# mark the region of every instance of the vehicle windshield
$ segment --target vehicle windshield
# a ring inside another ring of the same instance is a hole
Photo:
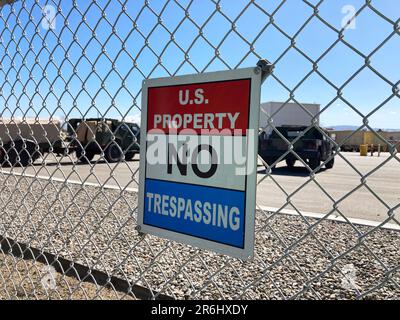
[[[130,129],[132,132],[132,133],[136,135],[139,130],[139,129],[138,125],[134,124],[128,124]]]
[[[301,135],[301,139],[321,139],[322,137],[321,133],[318,130],[314,129],[309,130],[305,132],[306,128],[290,128],[280,127],[282,128],[277,128],[280,133],[286,138],[290,141],[293,140]],[[274,131],[271,136],[273,138],[280,138],[279,134],[278,133]]]
[[[299,136],[302,132],[303,131],[287,131],[287,137],[291,138],[295,138]]]

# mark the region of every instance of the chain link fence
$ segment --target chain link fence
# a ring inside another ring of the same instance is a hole
[[[377,130],[379,120],[399,119],[399,97],[398,59],[393,53],[400,48],[399,11],[394,1],[331,1],[327,0],[225,1],[221,0],[85,1],[8,1],[0,1],[0,161],[0,297],[7,299],[231,299],[395,299],[400,297],[399,190],[396,186],[399,177],[398,140]],[[139,127],[142,79],[255,66],[260,59],[268,59],[275,68],[262,87],[262,100],[282,100],[281,107],[268,117],[262,128],[274,133],[285,142],[285,151],[270,164],[260,157],[259,162],[254,260],[246,262],[136,232],[138,173]],[[368,166],[365,161],[342,151],[347,142],[367,129],[386,146],[386,154]],[[315,129],[334,147],[334,152],[317,166],[312,166],[295,151],[295,144]],[[293,139],[288,139],[272,120],[292,102],[309,115],[310,123]],[[358,126],[340,140],[332,138],[323,122],[330,117],[357,119]],[[292,176],[278,164],[290,155],[304,167]],[[323,167],[334,159],[345,175],[333,174],[334,181],[327,184]],[[376,223],[360,223],[350,213],[365,212],[379,217]],[[303,102],[313,100],[322,105],[319,112],[312,115]],[[340,182],[349,177],[352,182],[342,189]],[[381,178],[387,189],[376,187]]]

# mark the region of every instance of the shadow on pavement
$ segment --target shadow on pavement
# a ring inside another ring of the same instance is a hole
[[[289,168],[285,166],[284,167],[280,167],[276,168],[272,171],[272,175],[286,176],[290,176],[305,177],[310,176],[310,172],[307,168],[303,167],[297,167]],[[263,167],[256,172],[259,174],[266,174],[267,172],[265,168]],[[324,168],[322,168],[316,173],[319,174],[324,172],[328,169]]]

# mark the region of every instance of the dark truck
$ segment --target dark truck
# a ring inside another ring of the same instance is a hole
[[[330,142],[328,138],[315,128],[312,128],[303,135],[293,146],[293,151],[303,160],[307,163],[312,170],[315,170],[321,163],[321,161],[325,161],[333,155],[334,151],[334,145]],[[273,131],[269,136],[265,132],[261,132],[259,136],[259,154],[266,163],[274,169],[276,161],[282,157],[289,150],[289,145],[277,132]],[[289,141],[293,141],[303,133],[308,128],[301,126],[284,126],[280,127],[277,127],[278,132]],[[298,159],[291,153],[290,153],[280,160],[281,161],[285,160],[288,167],[293,168]],[[334,167],[334,157],[325,165],[328,170]],[[326,132],[328,136],[330,135]]]

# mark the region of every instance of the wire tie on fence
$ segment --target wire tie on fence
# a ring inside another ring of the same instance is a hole
[[[395,211],[392,209],[391,208],[388,212],[388,215],[391,219],[394,218],[395,214]]]

